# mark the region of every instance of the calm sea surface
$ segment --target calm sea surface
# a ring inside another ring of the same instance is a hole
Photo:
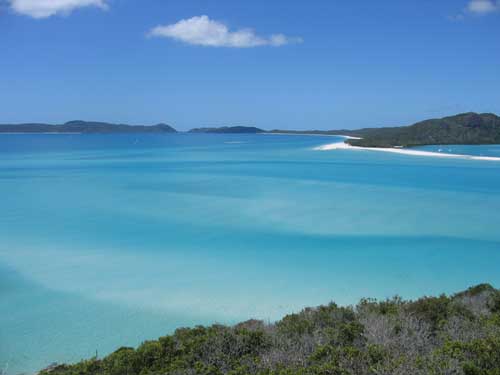
[[[0,373],[33,372],[54,362],[76,361],[97,354],[101,356],[124,345],[133,346],[173,331],[176,327],[217,322],[232,323],[253,317],[272,321],[303,307],[335,301],[341,304],[356,303],[360,297],[384,298],[399,294],[409,299],[426,294],[458,291],[476,283],[488,282],[500,287],[500,162],[421,157],[356,150],[314,151],[314,147],[340,140],[334,137],[263,135],[11,135],[0,135]],[[444,146],[443,152],[500,157],[500,146]]]

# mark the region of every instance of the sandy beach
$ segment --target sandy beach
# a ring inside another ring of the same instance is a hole
[[[366,147],[352,146],[344,142],[338,142],[336,143],[328,144],[319,146],[314,148],[314,150],[321,151],[327,151],[344,149],[357,150],[361,150],[383,152],[401,154],[415,156],[433,157],[450,158],[460,159],[477,160],[500,161],[500,157],[480,156],[460,154],[444,153],[428,151],[408,149],[404,148],[386,148]],[[343,137],[347,139],[349,137]]]

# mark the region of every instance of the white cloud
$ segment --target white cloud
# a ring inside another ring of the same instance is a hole
[[[12,9],[18,13],[35,18],[44,18],[59,14],[68,14],[77,8],[92,6],[102,8],[107,8],[106,0],[8,0]]]
[[[206,15],[192,17],[189,19],[184,19],[174,24],[162,26],[158,26],[152,29],[149,34],[151,36],[170,38],[190,44],[197,45],[215,47],[222,47],[245,48],[263,46],[280,46],[293,43],[298,43],[302,42],[302,38],[291,38],[281,34],[275,34],[268,37],[257,36],[252,29],[243,29],[232,31],[224,24],[220,22],[212,20]]]
[[[476,14],[486,14],[491,13],[496,11],[500,8],[498,3],[494,0],[472,0],[468,3],[467,7],[467,11]]]

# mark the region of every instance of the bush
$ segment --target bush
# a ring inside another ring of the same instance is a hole
[[[364,299],[355,308],[340,307],[335,304],[306,309],[296,314],[290,314],[277,323],[266,325],[262,321],[252,320],[230,327],[219,325],[177,329],[172,335],[145,342],[137,348],[121,348],[103,359],[92,358],[74,365],[61,365],[42,371],[41,375],[268,375],[401,375],[405,374],[420,375],[456,374],[461,375],[500,375],[500,293],[487,284],[482,284],[452,296],[426,297],[408,303],[398,297],[380,302]],[[483,314],[486,301],[488,301],[488,314]]]

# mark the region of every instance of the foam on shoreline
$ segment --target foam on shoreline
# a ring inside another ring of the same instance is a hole
[[[344,142],[338,142],[336,143],[328,144],[319,146],[314,148],[314,150],[319,151],[326,151],[343,149],[358,150],[362,150],[384,152],[408,155],[414,156],[435,157],[447,158],[462,159],[473,160],[496,161],[500,161],[500,157],[484,156],[479,156],[462,154],[458,154],[444,153],[420,150],[416,150],[403,148],[387,148],[365,147],[353,146],[348,144]]]

